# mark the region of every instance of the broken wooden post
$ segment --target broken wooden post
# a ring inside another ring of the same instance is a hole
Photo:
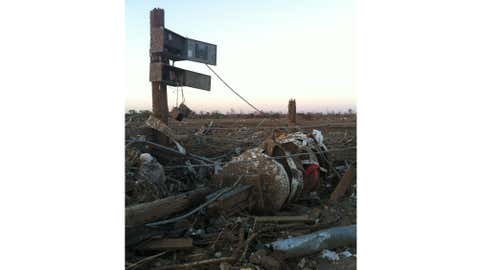
[[[295,99],[291,99],[289,100],[288,109],[288,125],[291,126],[295,126],[296,124],[296,103]]]
[[[337,202],[340,198],[344,196],[346,192],[351,185],[353,181],[355,173],[355,169],[354,164],[347,169],[347,170],[337,185],[335,189],[331,194],[330,199],[330,201],[335,202]]]

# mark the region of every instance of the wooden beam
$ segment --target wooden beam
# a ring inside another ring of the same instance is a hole
[[[145,243],[141,245],[138,249],[143,250],[175,250],[188,249],[193,248],[193,242],[192,238],[169,238],[153,237]]]
[[[313,222],[316,220],[306,215],[301,215],[303,216],[259,216],[255,217],[256,222],[259,223],[266,223],[270,222],[275,223],[287,223],[304,222],[308,223]]]
[[[204,200],[206,195],[210,193],[211,189],[204,187],[192,191],[146,203],[139,204],[127,207],[125,211],[126,222],[126,226],[136,226],[159,220],[168,216],[188,209],[196,205]]]

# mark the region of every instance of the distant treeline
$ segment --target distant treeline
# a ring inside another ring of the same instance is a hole
[[[283,118],[288,117],[286,113],[270,111],[263,114],[257,113],[251,113],[235,112],[232,108],[229,112],[223,113],[217,110],[210,112],[201,111],[197,112],[193,111],[189,116],[189,118],[196,119],[201,119],[206,118],[210,119],[233,118],[266,118]],[[351,109],[345,111],[334,111],[334,110],[323,112],[297,112],[297,116],[303,119],[307,120],[329,115],[333,116],[337,115],[350,116],[356,115],[356,112]],[[151,111],[147,110],[129,110],[127,114],[151,114]]]

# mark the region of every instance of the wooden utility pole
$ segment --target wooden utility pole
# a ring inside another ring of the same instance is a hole
[[[152,107],[153,117],[161,120],[164,124],[168,126],[168,114],[169,116],[167,93],[167,85],[174,86],[187,86],[210,91],[211,80],[210,76],[178,68],[170,65],[169,60],[177,61],[184,60],[194,61],[212,65],[216,65],[216,45],[184,37],[166,28],[165,27],[165,14],[163,9],[156,8],[150,11],[150,79],[152,86]],[[157,141],[162,144],[168,144],[168,138],[163,134],[156,131],[155,133]]]
[[[152,63],[166,63],[168,66],[168,59],[162,58],[159,52],[163,52],[163,33],[165,25],[164,9],[154,9],[150,11],[150,56],[151,70],[152,68]],[[151,81],[152,87],[152,108],[153,116],[163,121],[168,126],[168,109],[167,86],[161,79],[156,81]],[[168,138],[157,131],[154,131],[156,139],[162,144],[168,144]],[[161,68],[160,70],[160,79],[162,75]]]

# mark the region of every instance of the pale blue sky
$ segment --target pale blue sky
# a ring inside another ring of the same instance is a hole
[[[126,109],[151,109],[151,88],[148,80],[149,58],[149,11],[156,7],[163,8],[165,12],[165,23],[167,28],[185,36],[217,45],[217,66],[212,66],[230,85],[255,105],[263,110],[286,111],[289,98],[295,98],[297,102],[297,111],[307,111],[344,110],[348,108],[355,108],[356,98],[353,85],[353,0],[257,1],[155,1],[127,0],[125,5],[126,23],[127,94]],[[211,92],[184,87],[184,91],[187,105],[196,111],[228,110],[232,108],[238,111],[249,112],[253,110],[227,89],[203,64],[185,61],[179,61],[177,66],[213,76]],[[174,106],[176,101],[175,87],[169,87],[169,107]]]

